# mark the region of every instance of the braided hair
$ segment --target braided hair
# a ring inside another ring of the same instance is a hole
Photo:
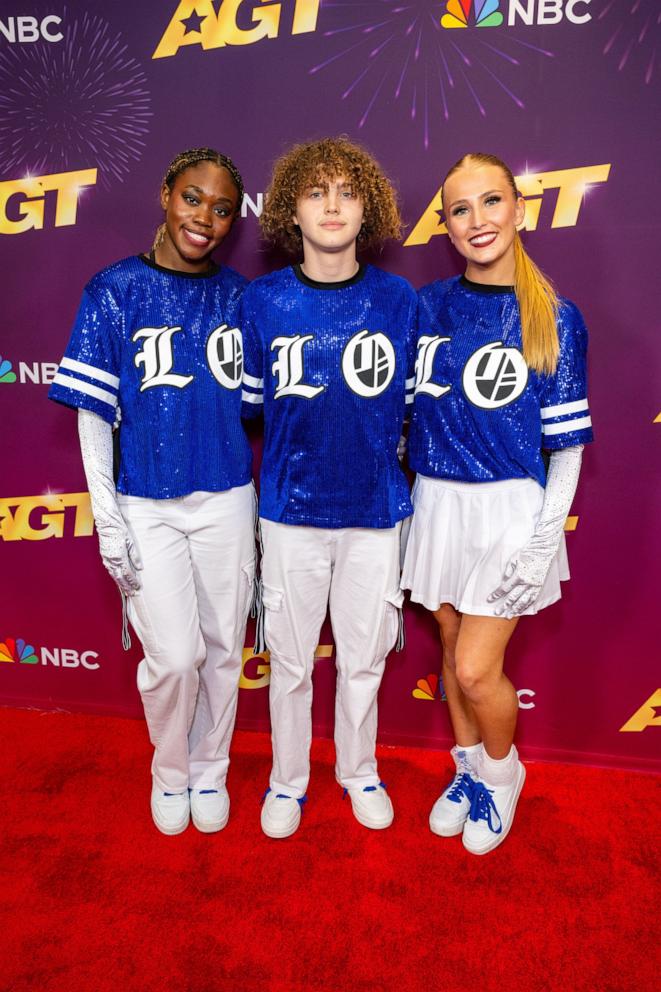
[[[169,165],[162,182],[162,186],[166,185],[171,191],[177,177],[187,169],[203,162],[211,162],[227,170],[238,192],[238,205],[241,205],[244,194],[244,187],[242,178],[234,162],[228,157],[211,148],[201,147],[186,150],[178,154]],[[152,250],[158,248],[164,240],[166,226],[163,222],[158,228],[155,234]]]

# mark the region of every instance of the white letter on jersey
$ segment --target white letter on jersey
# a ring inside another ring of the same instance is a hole
[[[396,362],[394,349],[390,340],[382,333],[378,332],[371,335],[364,329],[352,337],[345,348],[342,358],[342,370],[346,383],[352,391],[363,397],[369,398],[378,396],[388,387],[394,375]]]
[[[309,399],[313,398],[324,390],[325,386],[314,387],[302,383],[303,375],[303,349],[305,344],[313,339],[313,335],[297,335],[293,337],[276,337],[271,344],[271,350],[278,349],[278,356],[272,365],[272,375],[278,376],[278,383],[274,396],[274,400],[285,396],[297,396]]]
[[[528,378],[528,368],[520,351],[516,348],[504,347],[500,340],[484,346],[473,353],[464,367],[462,382],[465,395],[472,404],[483,409],[496,409],[512,403],[524,392]]]
[[[419,340],[415,369],[416,373],[415,392],[427,394],[435,398],[439,398],[447,393],[452,388],[448,385],[439,385],[432,382],[433,365],[437,349],[443,343],[450,341],[450,337],[430,336],[421,336]]]
[[[136,354],[134,360],[135,367],[144,366],[144,374],[140,391],[155,386],[173,386],[177,388],[183,388],[193,381],[194,376],[184,376],[171,372],[174,359],[171,338],[181,327],[169,327],[165,326],[160,328],[143,328],[136,331],[132,337],[133,342],[144,338],[143,350]]]
[[[233,390],[238,388],[242,383],[243,362],[242,335],[238,328],[229,328],[225,323],[214,330],[208,338],[206,349],[207,361],[211,372],[218,383],[228,389]]]

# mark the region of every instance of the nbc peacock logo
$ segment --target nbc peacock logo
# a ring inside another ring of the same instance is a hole
[[[6,638],[0,645],[0,662],[11,663],[17,662],[30,665],[39,664],[39,659],[36,654],[34,647],[21,638]]]
[[[415,687],[412,691],[413,698],[429,701],[439,698],[442,702],[446,700],[446,696],[444,690],[442,681],[437,674],[431,673],[425,677],[418,679]]]
[[[503,24],[503,16],[499,9],[499,0],[447,0],[446,7],[446,12],[441,19],[441,26],[447,29],[466,28],[470,25],[477,27],[497,27]]]
[[[0,383],[11,383],[16,382],[16,373],[13,371],[12,364],[9,360],[5,359],[4,360],[0,354]]]

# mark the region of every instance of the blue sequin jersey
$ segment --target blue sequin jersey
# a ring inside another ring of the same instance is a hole
[[[573,303],[561,299],[558,322],[560,353],[556,374],[544,375],[529,369],[523,359],[519,308],[512,288],[483,286],[456,277],[424,287],[419,294],[419,324],[414,408],[409,439],[409,462],[412,469],[426,476],[468,482],[486,482],[530,477],[545,485],[546,474],[540,449],[558,449],[592,441],[592,429],[587,397],[586,364],[587,332],[581,314]]]
[[[298,267],[283,269],[253,281],[242,297],[240,321],[244,337],[245,359],[243,405],[245,417],[264,411],[264,448],[261,472],[260,516],[275,522],[329,528],[357,527],[388,528],[412,513],[407,481],[396,456],[407,400],[413,400],[415,349],[416,293],[405,280],[368,265],[343,283],[318,283],[307,279]]]
[[[239,298],[247,280],[227,267],[204,274],[187,274],[162,268],[138,255],[113,264],[95,275],[85,288],[68,347],[49,392],[50,398],[67,405],[92,411],[111,424],[120,419],[120,463],[117,491],[126,494],[157,499],[179,497],[195,491],[218,492],[249,483],[251,476],[251,451],[240,420],[243,356],[241,335],[236,323]]]

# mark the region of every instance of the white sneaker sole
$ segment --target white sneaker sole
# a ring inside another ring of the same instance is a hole
[[[191,819],[196,829],[203,833],[209,833],[218,832],[225,828],[229,820],[230,810],[228,808],[224,816],[221,820],[203,820],[198,818],[191,812]]]
[[[526,779],[526,770],[523,764],[519,761],[519,779],[512,803],[509,821],[507,825],[500,834],[492,834],[483,841],[480,845],[470,846],[466,843],[466,836],[463,837],[463,844],[466,850],[475,855],[483,855],[493,850],[505,840],[512,827],[519,797]]]
[[[261,824],[261,828],[264,834],[272,839],[284,839],[294,834],[297,830],[300,824],[300,815],[293,823],[274,826],[266,825],[262,819]]]
[[[452,824],[442,823],[435,821],[432,813],[429,818],[429,826],[432,833],[438,836],[445,837],[449,837],[456,836],[463,833],[464,825],[468,816],[468,814],[463,819]]]
[[[151,812],[153,821],[158,830],[165,835],[172,836],[182,833],[187,829],[190,821],[190,816],[189,816],[179,824],[170,824],[159,820],[156,812],[152,806]]]
[[[352,811],[355,818],[361,825],[369,829],[378,830],[386,829],[391,826],[394,820],[394,810],[392,810],[388,819],[380,820],[375,820],[364,813],[354,805],[352,800]]]

